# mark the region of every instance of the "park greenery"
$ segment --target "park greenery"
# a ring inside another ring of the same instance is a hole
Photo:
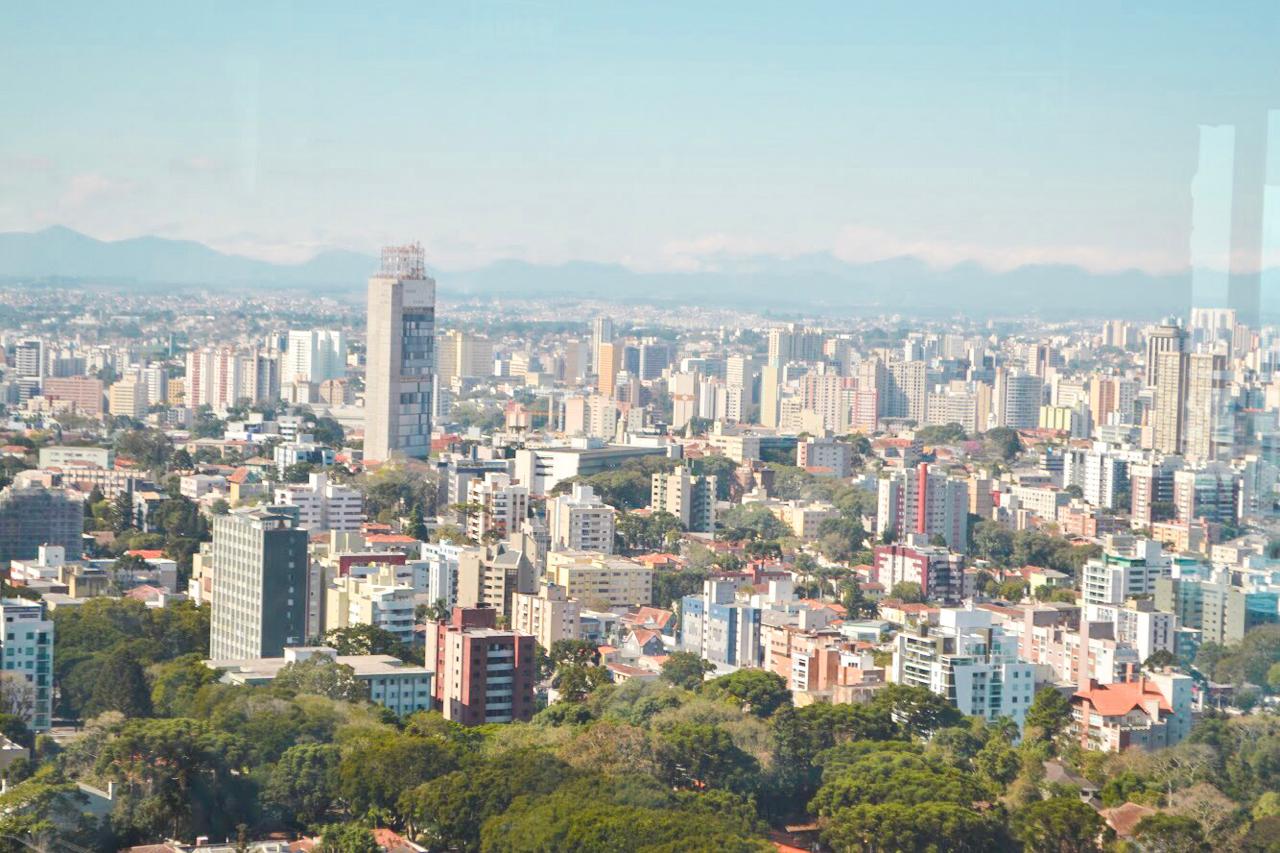
[[[695,654],[670,654],[658,680],[608,684],[593,645],[576,641],[558,643],[541,656],[540,668],[564,697],[528,722],[463,728],[427,711],[401,719],[370,703],[347,667],[318,658],[289,665],[271,685],[226,685],[203,661],[207,626],[195,608],[151,609],[134,602],[101,600],[55,614],[59,636],[56,665],[65,714],[85,719],[83,735],[57,745],[45,736],[35,739],[35,758],[9,768],[0,833],[45,838],[52,832],[89,850],[108,850],[165,837],[256,837],[269,832],[320,834],[326,850],[372,850],[370,828],[385,825],[435,850],[768,851],[768,827],[816,821],[822,840],[835,851],[995,850],[1100,851],[1114,847],[1098,815],[1069,787],[1045,782],[1044,761],[1059,760],[1098,785],[1104,804],[1143,802],[1164,810],[1141,831],[1149,849],[1196,849],[1207,837],[1257,851],[1280,839],[1280,725],[1274,717],[1211,717],[1198,724],[1188,742],[1172,749],[1111,755],[1083,751],[1068,736],[1070,709],[1060,692],[1042,690],[1029,712],[1023,738],[1010,723],[968,718],[928,690],[891,684],[865,704],[794,706],[785,680],[765,670],[744,670],[715,678]],[[118,791],[109,820],[96,826],[75,822],[77,782]],[[385,649],[385,638],[365,631],[324,637],[354,653]],[[0,730],[32,742],[17,722],[0,718]]]

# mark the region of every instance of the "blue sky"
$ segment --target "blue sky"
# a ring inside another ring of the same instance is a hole
[[[368,250],[383,242],[420,238],[437,266],[462,269],[509,256],[543,263],[585,258],[649,269],[696,269],[743,256],[830,252],[850,261],[912,253],[940,265],[972,260],[996,268],[1041,261],[1076,262],[1092,268],[1176,269],[1187,263],[1191,186],[1201,125],[1266,120],[1266,109],[1280,106],[1280,7],[1170,2],[1120,10],[1119,4],[937,3],[154,3],[5,4],[0,17],[0,230],[30,230],[61,223],[107,239],[154,233],[271,259],[296,260],[327,246]]]

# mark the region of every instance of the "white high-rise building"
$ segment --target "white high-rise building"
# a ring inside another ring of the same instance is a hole
[[[948,699],[964,714],[980,716],[991,722],[1006,716],[1021,728],[1035,693],[1035,665],[1018,659],[1016,640],[994,623],[990,611],[959,608],[941,608],[937,628],[900,632],[895,639],[891,678],[892,682],[924,687]]]
[[[4,632],[0,636],[0,666],[3,672],[25,682],[17,682],[17,686],[6,687],[6,691],[23,690],[29,694],[30,702],[22,702],[31,711],[22,715],[33,732],[46,732],[51,728],[53,692],[54,623],[47,615],[43,604],[22,599],[6,598],[0,600],[0,616],[4,624]]]
[[[423,251],[419,244],[383,248],[381,271],[369,279],[368,300],[364,461],[384,461],[396,454],[417,458],[427,458],[430,448],[433,375],[435,363],[435,281],[426,276]]]
[[[290,484],[277,486],[274,491],[274,504],[284,506],[296,506],[299,511],[299,527],[311,531],[333,531],[350,532],[359,530],[363,519],[363,494],[360,490],[329,481],[328,476],[323,472],[310,474],[306,484]]]
[[[345,335],[340,329],[290,330],[282,381],[288,383],[315,383],[344,378],[346,373],[347,345]]]
[[[551,550],[555,551],[572,550],[613,553],[615,525],[614,510],[600,499],[589,484],[574,483],[570,494],[558,496],[547,501],[547,511]]]

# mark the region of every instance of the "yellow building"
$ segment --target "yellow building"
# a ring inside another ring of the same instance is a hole
[[[645,605],[650,604],[654,569],[632,560],[593,552],[577,551],[564,551],[547,554],[547,580],[564,588],[568,597],[582,602],[588,606],[597,601],[607,602],[609,606]]]

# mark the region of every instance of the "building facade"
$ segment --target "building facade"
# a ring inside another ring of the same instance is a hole
[[[234,511],[214,518],[210,656],[221,659],[247,659],[282,656],[284,648],[306,642],[309,566],[307,533],[299,527],[296,508],[267,507]]]
[[[426,459],[430,449],[433,376],[435,365],[435,281],[426,275],[422,246],[384,247],[380,272],[369,279],[368,292],[364,460],[384,462],[396,455]]]

